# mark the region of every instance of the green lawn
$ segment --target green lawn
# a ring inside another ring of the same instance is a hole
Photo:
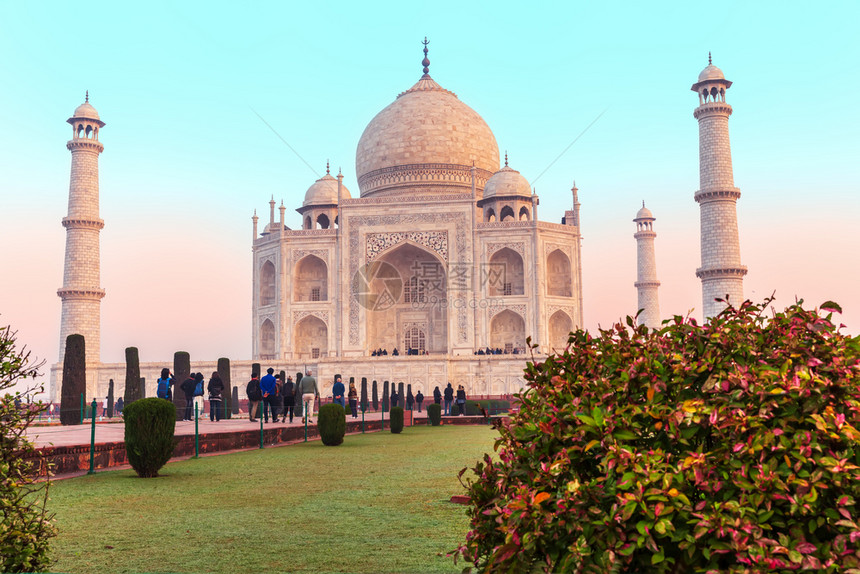
[[[302,572],[399,573],[460,572],[464,564],[444,555],[463,541],[468,525],[464,507],[447,502],[451,495],[464,493],[456,474],[491,450],[496,433],[487,427],[406,427],[401,435],[382,432],[348,436],[339,447],[325,447],[318,441],[167,464],[158,479],[138,479],[132,470],[108,472],[52,483],[50,509],[56,513],[59,535],[53,542],[54,572]]]

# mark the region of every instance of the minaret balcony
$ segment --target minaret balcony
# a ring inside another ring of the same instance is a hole
[[[76,218],[68,217],[62,219],[62,226],[68,229],[82,228],[86,228],[100,230],[105,227],[104,221],[100,219]]]
[[[67,149],[71,151],[80,150],[89,150],[101,153],[104,149],[104,145],[97,140],[91,139],[77,139],[77,138],[67,142]]]
[[[706,203],[711,201],[728,200],[736,200],[740,198],[741,194],[739,188],[735,187],[729,188],[706,189],[696,191],[694,198],[697,203]]]
[[[104,298],[106,292],[104,289],[94,288],[80,288],[65,287],[58,289],[57,293],[63,300],[71,299],[75,299],[98,300]]]
[[[724,102],[707,102],[702,104],[694,110],[694,117],[697,119],[711,115],[721,115],[730,116],[733,111],[731,105]]]
[[[735,267],[701,268],[696,269],[696,276],[701,279],[711,279],[723,277],[739,277],[741,278],[746,275],[748,271],[746,266],[739,266]]]

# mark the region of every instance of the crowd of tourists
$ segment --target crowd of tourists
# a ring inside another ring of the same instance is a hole
[[[263,377],[254,371],[245,388],[248,405],[249,422],[257,422],[261,417],[264,423],[293,422],[297,403],[301,403],[308,423],[313,423],[315,404],[320,395],[316,379],[308,369],[304,375],[297,373],[295,382],[290,374],[283,381],[280,374],[276,374],[273,368],[269,368]],[[210,402],[209,414],[211,422],[220,422],[223,411],[223,395],[225,386],[218,372],[213,372],[207,384],[203,373],[192,373],[177,387],[173,375],[168,368],[163,368],[157,383],[157,397],[173,401],[174,386],[183,393],[185,400],[183,421],[190,421],[203,412],[204,395]],[[462,384],[455,391],[450,381],[442,392],[437,385],[433,392],[433,403],[442,405],[443,415],[450,415],[455,400],[459,407],[459,414],[465,414],[466,393]],[[358,392],[353,381],[346,387],[338,374],[332,387],[332,400],[350,412],[353,419],[358,417]],[[397,391],[397,386],[392,384],[389,399],[390,407],[401,406],[421,413],[425,397],[420,390],[414,396],[410,388],[403,398]]]

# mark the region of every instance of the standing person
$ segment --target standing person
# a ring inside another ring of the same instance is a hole
[[[297,385],[298,391],[302,398],[305,417],[308,423],[312,423],[313,412],[315,404],[315,400],[319,395],[316,378],[312,376],[311,370],[307,370],[306,374]]]
[[[333,395],[333,402],[341,405],[345,409],[345,405],[344,396],[345,388],[340,375],[337,375],[334,383],[332,391]]]
[[[121,417],[124,406],[124,402],[123,397],[119,397],[119,398],[116,403],[116,411]]]
[[[288,376],[282,387],[283,407],[284,405],[282,421],[286,422],[287,415],[289,412],[289,422],[293,423],[295,400],[295,385],[293,381],[292,376]]]
[[[417,404],[418,408],[418,412],[420,413],[422,409],[422,405],[424,398],[424,396],[420,390],[419,389],[415,397],[415,400]]]
[[[108,402],[108,398],[106,396],[103,400],[102,404],[103,408],[102,417],[106,417],[107,415]]]
[[[438,386],[437,385],[434,389],[433,394],[434,403],[436,404],[440,404],[441,406],[442,400],[442,394]]]
[[[194,393],[196,386],[195,373],[190,373],[188,378],[181,383],[180,388],[185,395],[186,403],[183,421],[192,421],[191,417],[193,412],[194,397]]]
[[[357,418],[358,394],[354,382],[350,382],[349,387],[348,396],[349,404],[353,418]]]
[[[209,394],[210,410],[210,421],[215,422],[220,422],[222,411],[222,395],[224,388],[224,384],[217,371],[212,373],[212,375],[208,383],[207,388]]]
[[[168,368],[162,368],[161,375],[157,382],[157,397],[169,400],[172,400],[173,377]]]
[[[466,394],[463,385],[459,385],[457,392],[457,402],[459,409],[459,415],[465,415]]]
[[[397,387],[394,383],[391,386],[390,400],[390,404],[391,408],[398,407],[399,397],[397,393]]]
[[[259,410],[260,402],[262,399],[262,393],[260,389],[259,373],[253,371],[252,377],[246,387],[246,393],[249,403],[249,422],[256,422],[256,416],[259,416]]]
[[[268,423],[270,409],[272,413],[273,423],[277,423],[277,413],[275,405],[276,391],[276,380],[273,374],[275,370],[271,367],[267,369],[267,375],[263,376],[259,382],[263,400],[264,400],[263,411],[264,422]]]
[[[413,410],[414,401],[414,397],[411,392],[411,388],[410,388],[407,393],[406,398],[406,407],[409,411]]]
[[[199,371],[195,376],[195,380],[194,403],[196,407],[196,412],[199,416],[203,415],[205,407],[204,398],[205,394],[204,375]]]
[[[283,382],[280,374],[275,374],[276,384],[276,388],[274,406],[273,414],[273,418],[276,417],[283,412]],[[280,420],[281,422],[285,421],[285,416],[281,416]],[[274,422],[278,422],[277,420]]]
[[[446,416],[450,414],[452,404],[454,397],[454,391],[452,386],[450,381],[444,391],[444,413]]]

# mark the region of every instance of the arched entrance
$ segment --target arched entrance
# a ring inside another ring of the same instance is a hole
[[[547,256],[547,291],[549,296],[572,297],[572,286],[571,265],[568,256],[560,250],[556,249]]]
[[[522,257],[515,251],[509,248],[503,248],[492,255],[487,273],[487,280],[489,295],[493,297],[524,294],[524,267]]]
[[[384,268],[388,271],[383,281],[367,277],[368,294],[363,300],[376,302],[371,308],[365,305],[367,353],[380,348],[392,352],[395,347],[403,354],[409,347],[404,348],[408,330],[411,336],[416,325],[423,334],[424,348],[427,352],[447,352],[447,272],[444,264],[435,254],[419,246],[409,243],[404,243],[384,253],[366,269]],[[398,285],[392,285],[392,278],[387,275],[395,275]],[[416,343],[420,342],[419,338],[409,340]]]
[[[315,359],[327,356],[328,346],[328,339],[327,326],[322,320],[315,316],[307,316],[296,323],[294,331],[294,357],[297,359]]]
[[[524,350],[525,346],[525,323],[523,317],[516,313],[507,309],[496,314],[492,319],[490,325],[490,347],[493,349],[499,349],[507,353],[513,353],[515,350],[519,352]]]
[[[295,266],[293,294],[293,301],[299,302],[306,301],[327,301],[327,285],[328,281],[327,274],[327,264],[317,256],[309,255],[300,260]]]
[[[558,353],[563,352],[567,345],[570,332],[573,330],[573,325],[569,316],[564,312],[559,310],[552,315],[549,322],[549,337],[551,349]]]
[[[276,347],[275,327],[271,320],[265,319],[260,327],[259,350],[260,359],[275,359]]]

